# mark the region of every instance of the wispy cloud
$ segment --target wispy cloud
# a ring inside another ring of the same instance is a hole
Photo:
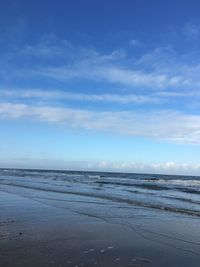
[[[93,49],[87,54],[74,61],[69,64],[61,64],[60,66],[52,67],[46,67],[35,68],[31,73],[35,75],[47,77],[55,80],[66,81],[73,79],[92,80],[103,82],[112,83],[134,88],[146,88],[156,90],[158,89],[179,87],[196,86],[200,84],[199,78],[197,75],[199,68],[199,64],[192,66],[186,65],[177,58],[173,49],[169,47],[162,48],[157,48],[149,53],[142,55],[138,60],[132,58],[131,63],[126,54],[123,50],[117,50],[107,55],[99,53]]]
[[[190,82],[187,77],[179,75],[172,74],[165,72],[153,72],[138,70],[111,65],[106,65],[90,64],[90,62],[84,63],[69,66],[42,68],[33,71],[32,74],[49,78],[60,81],[67,81],[71,79],[82,79],[106,82],[110,83],[117,84],[128,87],[144,88],[145,87],[153,90],[167,88],[185,86],[189,85]],[[192,87],[195,83],[191,83]],[[200,82],[198,80],[198,85]]]
[[[187,38],[189,38],[193,40],[199,38],[200,36],[200,24],[196,24],[196,23],[189,22],[189,24],[188,22],[184,28],[184,34],[185,34]]]
[[[11,79],[13,75],[18,77],[18,79],[35,79],[44,78],[53,80],[57,82],[61,81],[66,83],[72,80],[80,80],[95,81],[103,83],[112,84],[126,87],[129,90],[139,90],[147,88],[149,90],[171,89],[176,90],[180,89],[182,90],[197,89],[200,85],[200,80],[199,76],[200,66],[199,62],[200,52],[196,51],[195,54],[179,55],[177,51],[171,46],[159,47],[145,53],[137,58],[122,49],[114,50],[106,54],[99,51],[91,47],[76,46],[65,40],[58,40],[53,37],[44,37],[39,43],[33,46],[28,44],[23,47],[8,53],[9,57],[4,65]],[[26,62],[25,67],[20,65],[21,62]],[[16,68],[15,64],[17,60],[18,64]],[[2,80],[5,75],[2,75]]]
[[[130,45],[134,47],[137,47],[142,45],[142,44],[139,40],[133,39],[130,40]]]
[[[114,112],[92,111],[80,109],[62,108],[47,106],[33,106],[25,104],[0,103],[0,118],[12,119],[29,118],[38,121],[42,121],[50,123],[56,123],[65,125],[74,128],[80,128],[95,131],[109,132],[119,134],[134,136],[139,136],[163,140],[180,143],[189,143],[200,144],[200,115],[190,115],[169,110],[145,112],[146,111],[136,112],[126,112],[128,111]]]
[[[96,102],[107,103],[132,104],[148,104],[159,103],[165,100],[163,100],[163,99],[155,96],[151,96],[135,94],[104,94],[74,93],[65,91],[55,90],[49,90],[29,89],[17,90],[1,89],[0,92],[0,97],[5,99],[30,99],[32,100],[37,99],[45,101],[52,100],[70,100],[81,101]]]

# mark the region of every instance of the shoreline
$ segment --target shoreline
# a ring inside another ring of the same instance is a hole
[[[149,209],[132,208],[130,218],[123,217],[126,213],[126,207],[115,207],[113,202],[111,206],[103,207],[97,203],[90,207],[88,204],[83,202],[77,197],[76,201],[81,201],[82,206],[78,207],[79,204],[68,201],[66,199],[58,198],[58,194],[46,192],[39,192],[41,195],[34,196],[30,191],[30,197],[20,195],[19,190],[15,192],[9,193],[5,191],[0,191],[0,207],[1,211],[0,228],[0,262],[2,267],[49,266],[56,266],[60,267],[69,266],[103,266],[101,267],[128,266],[180,266],[184,267],[188,266],[199,267],[200,257],[200,244],[197,236],[195,241],[196,233],[199,233],[198,218],[162,213]],[[123,216],[116,219],[114,209]],[[92,209],[96,209],[96,214],[92,213]],[[112,216],[108,213],[112,210]],[[177,232],[177,236],[172,235]]]

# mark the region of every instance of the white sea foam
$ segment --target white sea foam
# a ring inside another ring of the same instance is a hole
[[[196,180],[198,179],[184,180],[179,179],[171,180],[173,179],[169,180],[159,179],[161,180],[157,181],[157,183],[168,185],[173,185],[189,187],[199,187],[200,189],[200,179]]]

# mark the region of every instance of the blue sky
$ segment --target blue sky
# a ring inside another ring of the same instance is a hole
[[[96,1],[92,0],[24,1],[8,1],[0,1],[0,151],[0,167],[42,168],[138,172],[192,174],[200,174],[200,89],[200,2],[192,0],[168,1],[156,0]]]

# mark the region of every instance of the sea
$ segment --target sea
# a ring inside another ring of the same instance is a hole
[[[165,175],[155,174],[122,173],[100,172],[76,171],[50,170],[11,169],[0,169],[0,191],[4,191],[21,195],[43,201],[46,195],[46,200],[69,201],[75,205],[82,203],[95,205],[95,210],[99,203],[102,209],[107,206],[112,204],[116,204],[118,208],[134,209],[132,208],[151,210],[174,214],[183,214],[189,216],[200,216],[200,176],[194,176]],[[61,205],[66,205],[67,202]]]

